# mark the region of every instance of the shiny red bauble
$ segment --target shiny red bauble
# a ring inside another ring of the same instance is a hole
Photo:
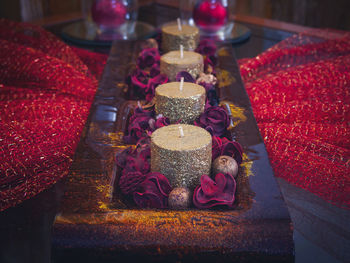
[[[92,6],[91,13],[93,21],[99,26],[106,27],[116,27],[124,23],[125,21],[125,17],[127,13],[127,8],[123,3],[122,1],[114,0],[95,0]]]
[[[193,10],[193,18],[195,22],[198,27],[205,31],[210,31],[214,32],[222,28],[226,24],[228,19],[228,15],[226,7],[222,3],[222,1],[205,0],[203,1],[199,1],[195,6]]]

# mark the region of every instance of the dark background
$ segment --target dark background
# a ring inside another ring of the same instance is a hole
[[[329,28],[341,29],[346,30],[350,30],[350,15],[349,17],[350,4],[350,0],[257,0],[228,0],[230,5],[231,13],[260,17],[312,27]],[[78,13],[81,9],[81,0],[0,0],[0,17],[4,17],[19,21],[30,21],[52,16],[65,15],[72,13]],[[139,0],[140,4],[152,2],[173,2],[173,0],[164,1]]]

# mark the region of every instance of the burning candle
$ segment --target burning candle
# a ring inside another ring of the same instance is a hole
[[[162,27],[162,50],[165,52],[173,51],[174,50],[178,50],[179,45],[181,44],[184,46],[184,50],[188,50],[192,51],[195,50],[198,45],[199,41],[199,30],[197,27],[184,24],[182,24],[180,19],[178,18],[177,23],[173,23],[167,24]]]
[[[151,168],[152,172],[159,172],[165,175],[173,188],[178,187],[186,187],[192,190],[200,184],[200,177],[204,174],[209,174],[211,169],[212,147],[212,139],[210,134],[204,129],[196,126],[184,124],[175,124],[160,128],[153,132],[151,138]]]
[[[171,81],[175,81],[177,73],[181,71],[186,71],[190,73],[195,80],[199,74],[204,71],[204,67],[203,58],[201,54],[195,52],[189,51],[184,51],[178,50],[176,51],[171,51],[163,55],[160,59],[160,69],[161,73],[166,74]]]
[[[186,82],[172,82],[164,84],[158,86],[155,91],[155,110],[157,114],[161,114],[169,119],[171,123],[187,123],[191,124],[204,111],[206,94],[205,89],[201,86],[197,84]]]

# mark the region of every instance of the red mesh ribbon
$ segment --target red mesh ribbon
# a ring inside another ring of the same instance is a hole
[[[340,207],[350,208],[350,40],[350,33],[327,30],[315,30],[297,35],[283,41],[255,58],[240,60],[241,73],[252,104],[253,110],[263,138],[276,176],[286,179],[287,181],[307,190]]]
[[[0,211],[17,204],[31,197],[48,188],[67,174],[93,99],[97,86],[96,78],[102,71],[107,56],[93,54],[87,51],[72,49],[50,33],[38,27],[27,24],[21,24],[5,20],[0,20]],[[92,62],[92,72],[85,63],[86,63]],[[79,55],[84,58],[84,62],[80,59]]]

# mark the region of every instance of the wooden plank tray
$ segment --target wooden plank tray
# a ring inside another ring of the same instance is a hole
[[[243,145],[245,155],[240,170],[237,185],[237,207],[233,210],[199,210],[194,208],[186,211],[162,210],[143,210],[126,205],[118,196],[114,186],[116,179],[114,160],[116,152],[125,148],[121,141],[122,135],[126,128],[127,119],[136,105],[136,101],[129,101],[124,98],[125,77],[132,67],[142,46],[141,42],[124,41],[113,44],[88,122],[77,151],[70,175],[66,183],[66,190],[60,215],[55,219],[53,240],[53,253],[57,262],[69,262],[83,259],[88,262],[109,262],[114,259],[139,259],[143,261],[199,261],[203,262],[240,260],[240,262],[269,262],[294,261],[293,231],[290,218],[271,168],[263,141],[260,135],[251,107],[250,102],[243,85],[232,47],[228,45],[222,45],[218,50],[218,65],[216,69],[219,82],[218,94],[221,102],[232,114],[231,132],[233,137]]]

